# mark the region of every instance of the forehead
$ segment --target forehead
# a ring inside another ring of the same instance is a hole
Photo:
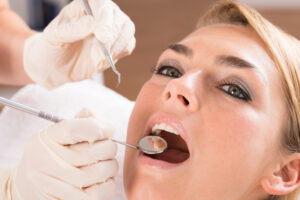
[[[202,28],[195,31],[182,40],[180,43],[185,45],[192,49],[196,56],[194,57],[204,56],[207,58],[213,57],[218,54],[224,54],[236,56],[242,58],[251,62],[259,66],[267,66],[276,67],[270,55],[269,50],[265,46],[263,42],[257,34],[252,28],[233,25],[213,25],[206,27]]]
[[[253,29],[249,27],[245,27],[234,25],[213,25],[211,26],[205,27],[197,30],[193,32],[185,38],[179,43],[184,45],[191,49],[193,53],[190,59],[194,61],[196,64],[203,63],[211,64],[215,59],[217,57],[221,55],[232,56],[240,58],[249,62],[256,66],[258,70],[264,79],[268,82],[273,81],[274,77],[277,77],[276,82],[279,81],[280,77],[275,64],[272,59],[269,51],[266,47],[261,39]],[[272,80],[269,79],[273,76]]]
[[[251,27],[247,26],[242,26],[227,24],[215,24],[217,25],[212,25],[200,28],[196,30],[183,39],[182,42],[187,42],[190,40],[196,40],[217,39],[219,43],[220,42],[219,40],[234,42],[242,43],[249,42],[255,43],[266,50],[267,52],[267,50],[264,46],[263,42],[257,34]]]

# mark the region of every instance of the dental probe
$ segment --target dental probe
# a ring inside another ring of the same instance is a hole
[[[98,42],[101,49],[105,56],[112,68],[112,69],[114,72],[118,77],[118,83],[116,87],[118,87],[120,83],[121,79],[121,75],[118,70],[117,70],[115,65],[112,59],[112,57],[109,51],[106,47],[104,43],[103,43],[99,40],[96,37],[97,42]],[[88,0],[82,0],[83,4],[85,8],[86,13],[91,16],[93,16],[92,10],[91,9],[87,1]]]
[[[146,136],[142,138],[139,141],[137,146],[129,144],[126,143],[112,138],[109,139],[112,141],[118,143],[137,150],[140,150],[147,154],[158,154],[164,152],[167,148],[167,142],[162,138],[158,136]],[[57,123],[63,120],[63,118],[58,117],[54,115],[38,110],[22,104],[9,100],[0,96],[0,103],[23,112],[48,120],[52,122]]]

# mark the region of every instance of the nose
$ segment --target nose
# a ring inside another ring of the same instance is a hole
[[[185,109],[186,111],[193,112],[197,111],[199,108],[199,101],[197,97],[197,91],[198,87],[197,81],[198,77],[198,73],[195,74],[185,75],[179,78],[170,80],[167,85],[162,95],[162,100],[163,102],[168,104],[173,107],[176,106]]]

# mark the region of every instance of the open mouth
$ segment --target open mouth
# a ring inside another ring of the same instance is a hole
[[[151,155],[145,154],[147,156],[152,158],[170,163],[181,163],[185,161],[189,158],[190,154],[186,143],[178,133],[177,131],[170,126],[164,123],[158,123],[160,124],[155,124],[152,128],[150,135],[154,135],[159,136],[166,140],[167,144],[168,142],[168,147],[163,153]]]

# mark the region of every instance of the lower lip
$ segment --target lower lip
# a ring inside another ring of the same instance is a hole
[[[161,160],[150,158],[152,157],[147,156],[143,153],[141,152],[139,155],[138,161],[140,165],[152,167],[151,168],[161,169],[164,170],[168,170],[176,168],[184,164],[187,161],[185,161],[181,163],[169,163]]]

